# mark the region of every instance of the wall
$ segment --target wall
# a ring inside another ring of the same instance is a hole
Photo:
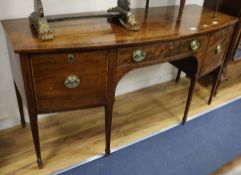
[[[1,84],[0,89],[0,130],[6,128],[19,124],[19,115],[13,83],[10,65],[7,50],[5,35],[1,24],[0,26],[0,80]],[[130,73],[122,79],[117,88],[117,95],[123,94],[129,92],[142,88],[150,86],[158,83],[168,81],[174,78],[175,72],[176,70],[166,63],[136,70]],[[116,0],[88,0],[88,3],[84,3],[87,1],[77,0],[42,0],[44,7],[46,15],[79,12],[105,10],[116,5]],[[33,10],[33,0],[0,0],[0,20],[5,19],[27,17]],[[180,2],[177,0],[150,0],[150,6],[154,6],[169,5],[177,4]],[[132,7],[145,7],[145,0],[131,0]],[[187,4],[198,4],[202,6],[203,0],[187,0]]]

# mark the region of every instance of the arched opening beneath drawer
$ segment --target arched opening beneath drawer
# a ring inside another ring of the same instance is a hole
[[[120,95],[138,90],[152,86],[158,84],[170,81],[174,79],[176,75],[176,70],[174,67],[167,63],[160,63],[160,64],[142,67],[140,68],[133,69],[127,72],[126,71],[117,83],[116,92],[116,96]]]
[[[182,60],[177,60],[169,62],[172,65],[177,68],[179,73],[180,73],[180,71],[185,73],[187,76],[187,77],[191,78],[197,75],[198,71],[198,62],[196,58],[197,57],[187,57],[189,58],[180,59]],[[180,74],[179,74],[176,79],[177,81],[180,77]]]
[[[177,73],[176,69],[171,66],[172,65],[177,68],[182,70],[183,72],[187,74],[187,76],[191,78],[197,74],[199,69],[199,64],[198,59],[194,56],[190,57],[187,57],[182,59],[169,62],[164,63],[162,63],[154,65],[139,65],[132,67],[122,67],[121,69],[117,69],[116,71],[115,92],[116,95],[124,94],[125,91],[128,92],[141,89],[155,84],[160,83],[166,82],[172,80],[176,77],[176,73]],[[140,77],[145,77],[144,80],[140,78],[142,82],[139,81],[133,82],[130,80],[131,83],[138,83],[134,86],[136,86],[140,85],[140,87],[134,87],[130,88],[131,90],[127,89],[129,88],[124,88],[127,90],[121,90],[120,86],[124,87],[121,83],[128,77],[129,79],[129,76],[133,78],[135,75],[135,78]],[[147,84],[143,84],[146,80]],[[140,73],[143,75],[138,75],[138,73]],[[150,81],[152,82],[147,82]]]

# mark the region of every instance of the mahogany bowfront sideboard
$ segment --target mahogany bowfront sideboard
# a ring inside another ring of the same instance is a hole
[[[224,57],[237,19],[233,17],[220,13],[213,19],[213,11],[194,5],[186,5],[183,15],[182,20],[177,21],[179,6],[149,8],[148,12],[143,9],[136,9],[132,10],[140,24],[140,31],[135,32],[126,30],[116,23],[109,21],[105,18],[95,18],[55,22],[50,24],[56,37],[52,41],[44,42],[38,39],[36,33],[30,28],[28,19],[15,19],[2,21],[6,34],[14,79],[19,94],[28,108],[33,138],[39,167],[43,165],[41,156],[38,126],[38,114],[80,109],[94,107],[105,107],[106,151],[106,155],[110,154],[111,129],[112,121],[112,112],[115,99],[115,93],[116,87],[120,79],[131,70],[146,66],[167,62],[182,64],[182,61],[189,64],[186,68],[194,70],[192,73],[195,78],[190,87],[183,122],[185,123],[191,101],[194,88],[196,83],[199,78],[216,69],[222,67]],[[215,87],[217,79],[213,82]]]

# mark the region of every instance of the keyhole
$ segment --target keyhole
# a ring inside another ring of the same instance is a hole
[[[69,54],[68,57],[68,62],[69,64],[73,64],[75,60],[74,55],[73,54]]]

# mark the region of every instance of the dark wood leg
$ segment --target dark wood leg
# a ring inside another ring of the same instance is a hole
[[[222,66],[219,68],[218,68],[215,78],[213,82],[211,93],[209,99],[208,104],[211,105],[213,97],[214,97],[217,91],[217,89],[220,83],[220,78],[222,71]]]
[[[106,156],[110,155],[111,151],[110,150],[111,134],[112,120],[113,107],[114,103],[113,102],[111,103],[106,105],[105,108],[105,126],[106,142],[105,154]]]
[[[181,21],[182,17],[185,4],[186,0],[180,0],[180,4],[178,17],[177,21]]]
[[[176,78],[176,83],[178,83],[180,79],[181,73],[182,72],[181,69],[178,69],[177,75]]]
[[[220,71],[220,74],[218,80],[217,86],[214,92],[214,97],[216,97],[218,93],[219,88],[222,81],[224,81],[223,76],[222,78],[224,68],[223,70],[223,65]]]
[[[111,141],[112,120],[113,112],[113,108],[115,100],[115,96],[116,84],[115,76],[116,68],[115,70],[116,64],[116,51],[118,50],[112,50],[110,51],[109,66],[108,64],[109,70],[109,77],[107,95],[107,99],[105,107],[105,129],[106,143],[105,154],[106,156],[110,155],[111,151],[110,147]]]
[[[30,114],[30,122],[32,134],[33,139],[34,143],[35,150],[37,158],[37,162],[39,169],[42,169],[43,167],[43,162],[41,156],[40,145],[39,134],[38,125],[38,121],[37,114]]]
[[[220,78],[219,79],[216,89],[214,93],[214,97],[216,97],[217,96],[219,87],[222,81]]]
[[[34,96],[34,90],[32,82],[32,77],[31,70],[32,72],[30,61],[30,59],[28,55],[21,54],[20,57],[21,66],[23,78],[25,87],[27,103],[28,110],[30,121],[30,123],[34,145],[37,158],[37,163],[39,168],[41,169],[43,166],[42,157],[41,159],[40,142],[39,137],[38,122],[37,109]]]
[[[217,0],[215,10],[213,16],[213,18],[216,18],[218,10],[219,10],[219,6],[221,2],[221,0]]]
[[[149,7],[149,0],[146,0],[146,11]]]
[[[23,107],[22,98],[17,87],[15,83],[14,83],[16,95],[17,97],[17,99],[19,110],[21,121],[22,128],[25,128],[26,126],[26,122],[25,121]]]
[[[186,123],[188,114],[192,99],[193,95],[197,80],[197,77],[195,76],[190,78],[192,79],[191,80],[189,89],[188,96],[185,109],[184,115],[182,121],[183,126],[185,123]]]

